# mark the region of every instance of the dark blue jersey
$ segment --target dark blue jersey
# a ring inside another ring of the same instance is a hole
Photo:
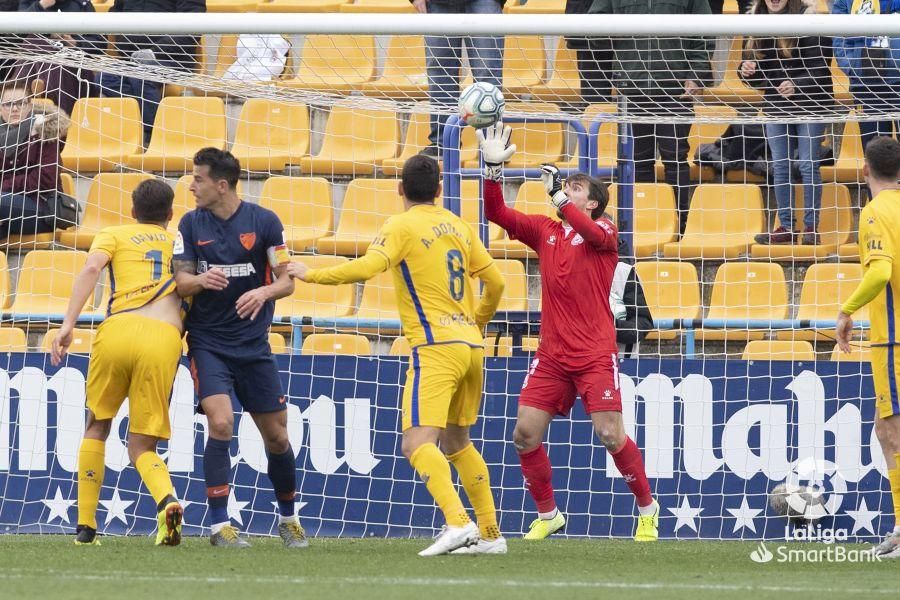
[[[290,260],[285,246],[283,226],[275,213],[252,203],[241,202],[236,212],[228,220],[221,220],[206,209],[196,209],[185,214],[181,220],[175,246],[174,259],[195,262],[198,275],[214,267],[222,269],[229,280],[228,286],[222,291],[204,290],[195,296],[185,324],[188,331],[188,342],[191,349],[205,349],[238,356],[259,352],[263,348],[268,349],[268,333],[274,311],[274,301],[267,301],[254,320],[239,318],[236,309],[236,301],[246,292],[271,283],[273,279],[272,269]]]

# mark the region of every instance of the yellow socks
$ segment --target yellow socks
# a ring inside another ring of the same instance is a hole
[[[81,443],[78,461],[78,483],[77,494],[78,524],[97,529],[96,514],[105,468],[105,442],[100,440],[84,438]]]
[[[895,527],[900,525],[900,454],[894,454],[895,463],[892,468],[888,468],[888,474],[891,490],[895,516]]]
[[[135,465],[144,483],[150,492],[157,504],[173,493],[173,485],[165,462],[155,452],[145,452],[137,458]]]
[[[451,480],[450,467],[447,459],[434,443],[428,443],[422,445],[414,451],[410,457],[410,463],[417,472],[432,496],[442,511],[449,526],[462,527],[471,521]]]
[[[482,539],[491,540],[500,537],[500,532],[498,527],[494,500],[491,489],[488,468],[483,458],[473,445],[469,444],[466,448],[447,457],[460,475],[460,479],[475,513]]]

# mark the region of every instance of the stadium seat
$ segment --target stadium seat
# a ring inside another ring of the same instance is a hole
[[[257,4],[257,12],[264,13],[335,13],[339,11],[341,5],[347,2],[347,0],[268,0]]]
[[[282,318],[307,316],[324,318],[341,317],[352,314],[356,297],[356,290],[354,284],[347,284],[335,286],[311,284],[296,280],[293,295],[276,300],[275,309],[275,315]],[[347,259],[343,257],[331,256],[294,256],[294,260],[305,263],[312,268],[323,268],[346,263]]]
[[[783,268],[778,263],[748,262],[733,262],[721,265],[716,273],[706,319],[762,320],[788,319],[788,308],[787,287]],[[761,339],[764,335],[764,331],[749,331],[745,329],[730,328],[726,329],[701,329],[697,331],[698,338],[708,340]]]
[[[0,251],[0,308],[7,308],[11,305],[13,298],[10,288],[10,276],[7,255]]]
[[[748,252],[756,234],[761,233],[765,226],[762,195],[759,186],[748,184],[701,184],[694,191],[684,236],[681,241],[667,243],[664,247],[664,256],[668,258],[691,259],[724,259],[735,258]]]
[[[503,275],[506,285],[497,311],[528,311],[528,289],[527,276],[524,264],[518,260],[497,259],[495,264]],[[480,280],[474,278],[471,283],[474,295],[480,298],[481,294]]]
[[[677,239],[678,231],[678,219],[675,207],[675,198],[673,188],[667,184],[638,183],[634,185],[633,210],[633,250],[637,258],[644,258],[656,255],[664,245]],[[614,184],[609,186],[610,208],[618,206],[618,186]]]
[[[408,339],[404,336],[399,336],[393,340],[389,351],[389,355],[396,356],[409,356],[411,353],[411,348]]]
[[[556,219],[555,209],[548,201],[546,192],[541,181],[530,180],[522,183],[518,190],[515,201],[514,208],[519,211],[526,213],[543,215]],[[537,255],[521,242],[517,240],[512,240],[504,234],[503,238],[490,243],[489,250],[492,256],[503,258],[533,258]]]
[[[480,182],[476,179],[463,179],[461,186],[460,217],[467,223],[477,232],[479,227],[482,214],[482,209],[480,205]],[[488,223],[488,245],[495,240],[499,240],[503,238],[504,234],[503,230],[497,225],[493,223]]]
[[[406,0],[357,0],[340,6],[340,12],[388,13],[416,13],[415,9],[412,4]]]
[[[364,284],[360,305],[356,315],[360,319],[392,320],[400,318],[397,306],[393,277],[391,272],[387,271],[375,276]]]
[[[860,258],[859,253],[859,246],[857,242],[851,242],[840,245],[838,249],[838,256],[842,262],[859,262]]]
[[[862,279],[863,270],[860,264],[848,263],[818,263],[810,266],[806,272],[800,294],[796,319],[803,320],[834,320],[841,306],[850,296]],[[777,332],[776,338],[788,340],[835,340],[835,332],[833,328],[828,329],[784,331]],[[869,320],[868,304],[854,314],[855,320]]]
[[[507,13],[514,14],[561,14],[565,12],[566,1],[562,0],[528,0],[527,2],[521,3],[508,3],[505,8]]]
[[[289,177],[277,176],[267,179],[260,194],[259,204],[264,207],[273,210],[279,217],[284,227],[286,241],[292,252],[300,252],[315,245],[317,240],[333,232],[333,211],[331,197],[331,187],[326,179],[318,177]]]
[[[374,174],[378,166],[386,159],[394,158],[397,154],[399,138],[399,126],[395,112],[359,108],[349,104],[340,104],[333,107],[327,121],[324,138],[320,151],[317,155],[300,159],[300,166],[303,173],[331,175],[348,175],[357,176]]]
[[[840,145],[834,165],[824,166],[820,168],[823,181],[828,182],[832,181],[843,183],[863,183],[863,174],[864,156],[858,121],[854,120],[855,113],[851,110],[850,117],[844,123],[843,131],[840,137]],[[834,136],[836,143],[838,136]]]
[[[513,346],[512,337],[508,336],[497,337],[494,335],[489,335],[484,338],[484,357],[511,357],[513,354]]]
[[[133,98],[81,98],[75,104],[72,111],[71,122],[65,144],[60,155],[64,167],[79,172],[98,172],[115,170],[125,163],[131,155],[139,154],[142,148],[143,130],[138,102]]]
[[[850,85],[849,78],[839,67],[836,58],[832,58],[830,65],[833,83],[834,97],[838,104],[850,106],[854,104],[853,98],[850,92]]]
[[[145,173],[99,173],[92,179],[81,224],[74,228],[57,232],[56,236],[59,244],[67,248],[89,249],[96,234],[104,227],[132,223],[134,220],[131,214],[132,206],[131,192],[142,182],[153,177]]]
[[[820,240],[818,245],[789,244],[785,245],[770,245],[754,244],[751,249],[751,257],[755,259],[784,260],[812,260],[824,258],[837,252],[839,246],[847,242],[850,236],[853,223],[850,192],[846,185],[827,183],[822,186],[822,196],[818,228]],[[794,231],[803,231],[803,186],[798,184],[795,188],[795,218]],[[776,212],[775,227],[781,226]]]
[[[850,343],[851,349],[851,353],[845,353],[836,345],[834,346],[831,357],[831,361],[846,362],[868,362],[871,360],[870,345],[869,341],[852,340]]]
[[[340,35],[308,35],[305,40],[299,67],[295,77],[279,81],[279,85],[321,92],[347,94],[360,88],[364,83],[372,80],[375,75],[376,57],[374,36],[364,35],[354,36]]]
[[[704,101],[711,103],[718,103],[740,105],[751,105],[759,103],[762,98],[762,92],[751,87],[744,82],[738,74],[738,69],[742,60],[744,37],[737,36],[732,39],[731,46],[726,61],[723,79],[717,86],[704,90]]]
[[[409,100],[414,99],[420,100],[427,97],[428,80],[426,66],[424,36],[392,36],[389,41],[383,69],[379,78],[373,81],[367,81],[359,87],[365,95]],[[406,0],[402,0],[408,6],[412,7]],[[344,6],[356,6],[352,4]]]
[[[0,352],[24,352],[28,351],[27,338],[25,331],[20,328],[14,327],[0,327]]]
[[[387,218],[404,210],[403,202],[398,193],[398,179],[354,179],[348,186],[338,220],[338,224],[334,235],[321,238],[316,242],[316,248],[319,253],[352,256],[364,254],[369,244],[376,236]]]
[[[244,103],[237,123],[234,141],[230,151],[240,162],[243,169],[253,171],[273,172],[283,170],[287,164],[299,164],[301,158],[308,155],[310,136],[309,114],[306,106],[298,103],[279,102],[261,98],[251,98]]]
[[[237,44],[239,36],[235,34],[215,35],[208,34],[201,37],[199,73],[206,75],[211,75],[218,79],[222,77],[227,70],[237,60]],[[226,95],[218,90],[209,92],[209,95],[218,96]],[[197,95],[206,95],[205,91]]]
[[[353,334],[309,334],[302,342],[301,354],[310,355],[332,354],[337,355],[371,355],[371,346],[369,341],[365,336]]]
[[[268,336],[270,346],[272,354],[284,354],[288,353],[288,348],[284,336],[277,333],[270,332]]]
[[[430,115],[426,112],[416,112],[410,114],[402,151],[398,157],[384,159],[381,166],[383,173],[388,176],[399,177],[405,162],[410,157],[418,154],[429,144],[430,122]],[[462,129],[460,158],[461,162],[478,160],[478,147],[474,128],[466,127]]]
[[[96,330],[91,329],[75,328],[73,332],[73,341],[68,350],[70,354],[90,354],[91,350],[96,334]],[[44,352],[51,352],[53,340],[58,336],[59,328],[52,328],[47,331],[42,340],[41,349]]]
[[[225,105],[221,98],[209,97],[165,97],[161,102],[155,119],[150,143],[145,153],[132,155],[128,161],[128,167],[152,171],[179,172],[183,173],[192,169],[193,157],[198,150],[205,147],[225,148],[226,140]]]
[[[502,86],[504,93],[508,96],[532,96],[533,88],[543,83],[545,76],[545,68],[547,60],[542,36],[525,36],[507,35],[505,39],[505,44],[503,52],[503,63]]]
[[[645,261],[636,263],[635,270],[643,288],[646,301],[654,320],[677,319],[691,320],[701,318],[701,288],[696,269],[690,262]],[[649,339],[674,339],[678,333],[674,330],[660,330],[649,333]]]
[[[75,181],[73,177],[70,173],[59,173],[60,181],[61,191],[66,194],[75,198],[76,194]]]
[[[616,168],[618,161],[618,124],[613,120],[604,120],[598,132],[598,167],[603,168]],[[582,118],[586,128],[590,130],[590,124],[594,121],[601,115],[615,114],[617,110],[616,104],[606,103],[592,104],[588,106]]]
[[[206,0],[206,11],[210,13],[218,13],[223,12],[227,13],[242,12],[255,12],[258,4],[257,0]]]
[[[575,50],[568,48],[564,37],[560,37],[555,53],[552,72],[549,80],[533,87],[531,92],[535,99],[548,102],[578,102],[581,98],[581,84]],[[510,12],[516,12],[515,8],[528,6],[533,2],[527,2],[529,4],[510,7]],[[548,0],[557,4],[556,0]]]
[[[517,146],[516,152],[506,164],[506,168],[520,168],[537,167],[545,163],[558,163],[562,162],[565,149],[565,137],[567,126],[562,123],[533,122],[513,122],[509,123],[512,130],[511,143]],[[513,112],[526,113],[558,113],[559,109],[555,104],[546,103],[506,102],[505,115]],[[477,156],[465,161],[463,166],[467,168],[477,168],[481,165]]]
[[[768,361],[776,360],[781,361],[815,361],[816,357],[813,346],[807,341],[752,340],[748,342],[742,355],[742,360],[749,361],[753,360]]]
[[[27,253],[19,268],[16,293],[10,312],[20,315],[61,315],[65,313],[75,277],[84,266],[87,256],[86,252],[74,250],[37,250]]]

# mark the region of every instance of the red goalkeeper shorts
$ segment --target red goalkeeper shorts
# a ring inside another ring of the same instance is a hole
[[[618,359],[615,353],[599,356],[576,369],[565,366],[545,354],[538,352],[531,364],[522,386],[519,404],[540,409],[553,415],[568,415],[575,401],[576,395],[581,396],[587,414],[602,411],[612,411],[621,412],[622,408],[618,377]]]

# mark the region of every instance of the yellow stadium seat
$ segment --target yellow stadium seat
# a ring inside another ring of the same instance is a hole
[[[339,11],[341,5],[347,2],[347,0],[267,0],[257,4],[256,11],[262,13],[334,13]]]
[[[423,99],[427,97],[428,80],[426,66],[424,38],[420,36],[394,36],[390,39],[386,52],[384,67],[380,77],[376,80],[363,83],[360,88],[365,95],[403,99]],[[401,0],[408,6],[412,5],[405,0]],[[358,4],[350,4],[345,6],[358,6]]]
[[[840,146],[834,165],[820,167],[823,181],[832,181],[846,183],[863,183],[863,175],[864,155],[858,122],[853,119],[855,113],[851,112],[850,118],[844,122]]]
[[[317,177],[311,178],[286,177],[276,176],[268,179],[263,186],[259,202],[261,206],[273,210],[279,217],[284,227],[286,243],[293,252],[300,252],[315,245],[317,240],[332,233],[333,225],[333,212],[331,198],[331,188],[326,179]]]
[[[404,210],[403,202],[398,193],[398,179],[355,179],[348,185],[335,234],[319,239],[316,244],[317,252],[324,254],[336,254],[354,256],[364,254],[369,244],[376,236],[387,218]]]
[[[670,319],[683,319],[692,320],[701,317],[701,290],[696,268],[689,262],[646,261],[636,263],[635,270],[642,286],[652,317],[659,320]],[[662,330],[651,333],[649,337],[657,339],[674,339],[677,334],[675,330]]]
[[[480,182],[476,179],[464,179],[461,184],[460,217],[474,229],[478,233],[482,210],[480,206]],[[488,223],[488,237],[489,243],[503,238],[504,234],[503,230],[497,225],[493,223]]]
[[[761,233],[765,226],[762,195],[759,187],[751,184],[701,184],[694,191],[684,236],[681,241],[664,244],[664,256],[668,258],[693,259],[699,258],[712,259],[735,258],[748,252],[756,234]]]
[[[104,227],[126,224],[134,222],[132,215],[132,192],[141,182],[153,178],[145,173],[100,173],[93,178],[85,206],[85,211],[80,225],[73,229],[60,231],[56,234],[59,244],[67,248],[89,249],[96,234]]]
[[[513,14],[561,14],[565,12],[566,1],[562,0],[529,0],[524,3],[510,3],[506,5],[506,12]]]
[[[792,361],[815,361],[816,357],[813,346],[807,341],[752,340],[748,342],[742,355],[742,360],[749,361],[753,360],[768,361],[776,360],[781,361],[785,360]]]
[[[84,251],[48,250],[36,250],[26,254],[19,270],[16,295],[10,311],[17,314],[33,314],[40,315],[65,313],[75,277],[84,266],[87,256]]]
[[[129,167],[153,171],[183,172],[192,170],[194,153],[205,147],[225,148],[226,140],[225,105],[221,98],[211,97],[165,97],[161,102],[155,119],[150,143],[145,153],[132,155],[127,162]]]
[[[395,158],[385,158],[381,165],[382,171],[385,175],[399,177],[405,162],[410,157],[420,153],[429,143],[430,123],[430,115],[426,112],[416,112],[411,114],[405,136],[403,148],[399,156]],[[478,160],[478,147],[474,128],[464,127],[461,133],[461,143],[460,158],[461,162]]]
[[[340,12],[388,13],[416,13],[415,9],[412,4],[406,0],[354,0],[356,1],[340,5]]]
[[[73,332],[73,341],[68,350],[70,354],[90,354],[93,343],[96,335],[96,331],[92,329],[75,328]],[[42,339],[41,350],[48,353],[52,348],[53,341],[57,336],[59,332],[59,328],[50,328]]]
[[[10,275],[8,267],[8,262],[7,255],[0,251],[0,308],[7,308],[11,305],[13,298],[10,292]]]
[[[220,79],[237,58],[237,44],[239,36],[234,34],[218,35],[205,35],[201,37],[200,54],[200,62],[199,73],[210,75]],[[223,92],[213,91],[208,95],[219,96],[225,96]],[[197,95],[207,95],[205,91]]]
[[[356,294],[356,290],[354,284],[348,284],[335,286],[311,284],[296,280],[293,295],[276,300],[275,309],[275,315],[282,317],[299,317],[303,316],[327,318],[347,316],[353,312]],[[305,263],[312,268],[324,268],[346,263],[347,259],[343,257],[329,256],[294,256],[294,260]]]
[[[736,0],[725,0],[723,4],[723,14],[740,14],[740,9],[738,4]]]
[[[242,12],[255,12],[258,4],[257,0],[206,0],[206,11],[212,13],[218,13],[223,12],[227,13]]]
[[[760,320],[786,319],[788,317],[787,290],[784,272],[778,263],[752,262],[733,262],[721,265],[717,270],[706,319]],[[762,339],[764,332],[730,328],[728,329],[702,329],[697,332],[698,338],[707,340]]]
[[[270,332],[268,336],[270,348],[273,354],[284,354],[288,353],[287,345],[283,335],[276,333]]]
[[[762,97],[762,93],[746,84],[739,76],[738,71],[743,55],[744,38],[740,36],[735,36],[732,41],[725,65],[723,79],[717,86],[704,90],[705,102],[743,105],[760,103]]]
[[[634,185],[633,204],[633,250],[639,259],[653,256],[662,249],[664,245],[675,240],[678,233],[678,219],[675,207],[675,198],[673,188],[667,184],[638,183]],[[614,184],[609,186],[610,204],[609,213],[615,215],[611,210],[618,205],[618,186]]]
[[[859,262],[860,258],[859,253],[859,246],[857,242],[851,242],[840,245],[838,249],[838,255],[842,262]]]
[[[375,276],[364,284],[360,305],[356,316],[361,319],[398,319],[399,315],[392,273],[388,271]]]
[[[61,191],[66,194],[75,198],[76,194],[75,182],[72,175],[68,173],[60,173],[60,179]]]
[[[511,357],[513,354],[513,348],[512,337],[504,336],[499,338],[494,335],[489,335],[484,338],[484,357]]]
[[[782,260],[813,260],[823,258],[836,253],[841,245],[846,243],[850,236],[853,223],[850,192],[846,185],[827,183],[823,185],[818,227],[819,235],[819,245],[790,244],[784,245],[770,245],[754,244],[751,249],[751,258]],[[803,186],[799,185],[795,187],[795,222],[793,231],[803,231]],[[780,226],[780,221],[776,215],[775,227]]]
[[[514,209],[524,213],[545,215],[556,220],[555,210],[548,200],[543,184],[539,181],[532,180],[523,182],[519,188],[515,200]],[[490,242],[489,250],[492,256],[503,258],[533,258],[537,255],[521,242],[517,240],[512,240],[504,234],[504,238]]]
[[[73,108],[70,127],[61,155],[62,163],[65,168],[80,172],[112,171],[123,165],[131,155],[139,154],[142,148],[143,130],[139,106],[135,98],[82,98],[77,101]]]
[[[845,105],[853,105],[854,101],[850,89],[849,77],[842,71],[838,65],[836,58],[832,58],[830,65],[833,83],[834,96],[836,101],[840,104]]]
[[[310,334],[303,341],[301,353],[307,355],[333,354],[338,355],[371,355],[371,346],[369,341],[365,336],[352,334]]]
[[[340,35],[308,35],[305,40],[300,63],[296,76],[292,78],[281,80],[279,84],[287,87],[324,92],[348,94],[360,88],[364,83],[372,80],[375,75],[376,57],[374,36],[364,35],[354,36]]]
[[[598,135],[598,166],[602,168],[616,168],[618,160],[618,124],[613,120],[602,120]],[[598,120],[600,115],[615,115],[617,108],[615,104],[608,103],[590,104],[585,111],[582,120],[586,128],[590,131],[590,125],[593,121]]]
[[[308,155],[310,132],[308,109],[304,104],[280,102],[259,98],[251,98],[244,103],[237,123],[234,141],[230,151],[240,162],[243,170],[271,172],[284,170],[286,164],[299,164],[301,158]]]
[[[411,353],[411,348],[408,340],[405,336],[401,336],[394,339],[389,350],[389,355],[396,356],[409,356]]]
[[[861,280],[863,272],[861,265],[852,263],[820,263],[811,265],[807,270],[801,290],[796,318],[800,320],[834,320],[843,302],[848,299]],[[779,339],[814,340],[833,340],[835,335],[834,329],[819,329],[814,331],[810,330],[781,331],[776,334]],[[868,304],[854,314],[855,320],[868,320],[869,316]]]
[[[513,260],[497,259],[495,264],[503,275],[506,285],[497,311],[528,311],[528,291],[527,276],[524,265],[521,261]],[[471,281],[474,296],[480,297],[480,281],[476,278]]]
[[[559,102],[577,102],[581,97],[581,83],[575,50],[568,48],[564,37],[560,37],[553,62],[553,69],[549,80],[545,83],[541,83],[533,87],[531,93],[537,100]],[[510,13],[517,12],[514,9],[519,7],[510,7]],[[519,5],[523,8],[531,4],[531,2],[525,5]]]
[[[831,357],[831,361],[846,362],[871,362],[870,344],[868,341],[852,340],[850,343],[851,349],[851,353],[845,353],[836,345],[834,346]]]
[[[332,108],[326,126],[324,139],[319,155],[301,158],[300,165],[302,172],[329,175],[349,175],[356,176],[373,174],[378,166],[386,159],[394,158],[397,154],[399,138],[399,126],[395,112],[359,108],[348,105],[337,105]]]
[[[507,168],[519,168],[536,167],[545,163],[558,163],[562,161],[565,148],[565,134],[567,127],[564,123],[549,123],[532,121],[528,122],[509,123],[512,130],[511,143],[517,145],[517,151],[506,165]],[[549,103],[539,103],[507,102],[504,114],[515,112],[526,113],[555,113],[559,110],[556,105]],[[477,168],[480,164],[476,157],[464,162],[464,168]]]
[[[504,93],[512,96],[531,95],[534,87],[542,83],[545,77],[546,55],[542,36],[520,36],[510,35],[505,37],[505,44],[503,54],[503,73],[502,77]]]
[[[0,327],[0,351],[5,352],[25,352],[28,350],[27,343],[27,337],[25,331],[19,328],[13,327]]]

